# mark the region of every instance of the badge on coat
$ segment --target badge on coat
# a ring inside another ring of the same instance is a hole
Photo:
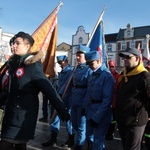
[[[24,68],[18,68],[16,72],[16,76],[17,78],[21,78],[24,74]]]

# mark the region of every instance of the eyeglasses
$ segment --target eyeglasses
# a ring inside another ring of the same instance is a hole
[[[134,56],[125,55],[124,54],[123,59],[127,59],[128,60],[132,58],[132,57],[136,57]]]

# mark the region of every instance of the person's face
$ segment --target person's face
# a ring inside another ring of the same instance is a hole
[[[86,63],[89,67],[90,68],[93,70],[94,70],[101,66],[102,65],[100,59],[99,60],[95,60],[86,62]]]
[[[30,45],[26,39],[23,40],[23,38],[19,37],[17,38],[16,38],[13,45],[14,49],[14,53],[21,56],[26,54],[28,51],[30,47]]]
[[[78,64],[85,63],[86,62],[85,58],[85,54],[83,53],[79,54],[76,54],[76,60]]]
[[[110,66],[109,69],[112,73],[115,69],[115,67],[114,66]]]
[[[59,61],[57,62],[62,69],[64,65],[64,61]]]
[[[139,63],[140,59],[139,57],[131,54],[132,55],[124,55],[123,58],[125,67],[129,69],[136,67]]]

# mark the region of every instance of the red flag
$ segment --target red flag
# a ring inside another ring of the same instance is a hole
[[[48,78],[49,77],[53,77],[55,75],[54,68],[54,63],[56,47],[57,39],[57,14],[62,4],[60,1],[60,3],[52,12],[43,22],[34,32],[32,35],[33,39],[34,37],[35,42],[31,50],[31,52],[42,51],[43,51],[44,55],[43,62],[44,71]]]

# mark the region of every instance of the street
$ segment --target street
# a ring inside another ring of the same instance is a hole
[[[37,125],[36,129],[35,136],[34,140],[30,140],[28,143],[27,148],[27,150],[62,150],[64,149],[60,146],[66,141],[67,137],[67,134],[65,126],[65,122],[62,122],[61,125],[60,132],[57,139],[57,145],[59,146],[53,147],[46,147],[46,148],[41,145],[41,143],[45,142],[46,140],[50,135],[50,128],[48,123],[45,123],[37,121]],[[121,143],[121,139],[120,139],[118,131],[115,132],[115,137],[114,139],[110,141],[106,141],[105,146],[106,146],[106,150],[123,150]],[[40,97],[40,99],[39,115],[38,119],[42,117],[42,101]],[[142,150],[146,150],[145,145]],[[83,150],[85,149],[84,147]]]

